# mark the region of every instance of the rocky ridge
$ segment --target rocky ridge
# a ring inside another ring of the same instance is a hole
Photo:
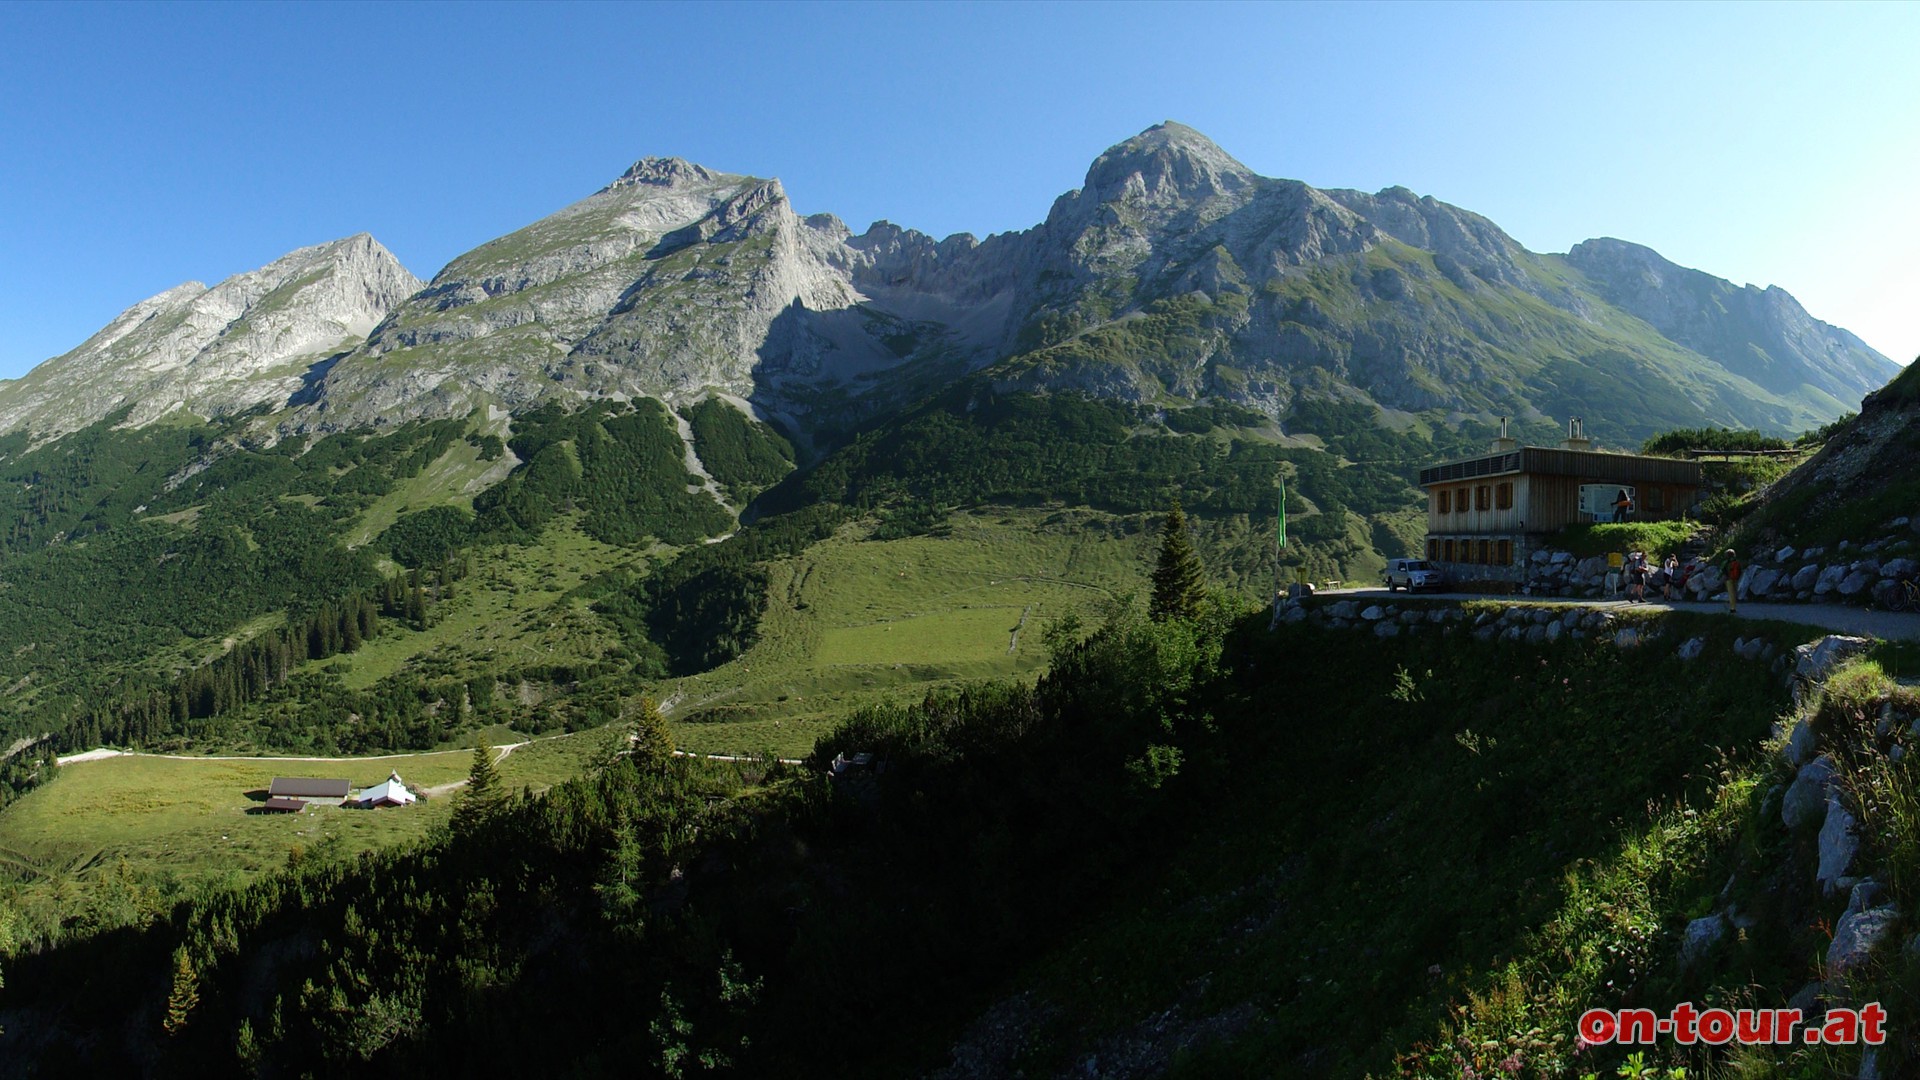
[[[259,269],[230,277],[211,287],[190,281],[134,305],[75,349],[41,364],[23,378],[0,386],[0,433],[27,428],[40,437],[51,437],[91,424],[119,410],[127,409],[126,424],[138,426],[182,409],[201,415],[237,412],[260,404],[283,408],[330,356],[360,341],[397,304],[420,287],[420,282],[371,236],[362,234],[292,252]]]
[[[457,258],[422,289],[365,238],[337,281],[344,291],[283,304],[284,324],[262,325],[272,290],[298,281],[313,248],[208,290],[187,286],[138,305],[78,349],[0,391],[0,425],[64,429],[137,398],[136,424],[178,407],[202,413],[272,403],[281,431],[334,430],[555,399],[652,396],[675,402],[719,391],[787,421],[797,433],[845,428],[972,374],[1000,391],[1079,391],[1145,403],[1209,398],[1255,408],[1280,421],[1303,397],[1357,402],[1449,420],[1510,414],[1524,422],[1585,413],[1596,436],[1628,442],[1665,427],[1717,423],[1792,432],[1830,419],[1897,369],[1849,334],[1811,319],[1781,290],[1743,290],[1616,241],[1590,241],[1566,256],[1530,253],[1486,218],[1397,187],[1370,194],[1259,176],[1199,132],[1169,121],[1109,148],[1034,228],[978,240],[964,233],[941,240],[882,221],[857,234],[832,214],[798,214],[780,181],[726,173],[674,158],[644,158],[594,195]]]

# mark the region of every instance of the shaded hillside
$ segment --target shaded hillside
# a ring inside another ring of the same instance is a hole
[[[1920,522],[1920,365],[1911,366],[1864,400],[1859,415],[1836,426],[1818,453],[1769,489],[1754,515],[1742,525],[1742,534],[1765,544],[1831,545],[1845,539],[1859,545],[1906,529],[1892,523],[1900,517]]]
[[[244,890],[199,895],[161,920],[12,957],[0,1012],[14,1045],[0,1069],[240,1073],[288,1069],[556,1067],[575,1075],[745,1076],[1056,1075],[1356,1075],[1402,1069],[1449,1076],[1451,1047],[1423,1056],[1472,1007],[1479,1022],[1511,979],[1564,978],[1565,998],[1514,1033],[1485,1028],[1494,1046],[1549,1074],[1575,1063],[1564,1005],[1669,1002],[1755,984],[1784,1001],[1803,973],[1779,960],[1803,944],[1783,922],[1751,955],[1731,946],[1703,969],[1676,960],[1686,922],[1750,850],[1727,843],[1756,796],[1756,748],[1786,693],[1762,662],[1680,660],[1670,634],[1640,653],[1597,639],[1487,646],[1433,629],[1392,640],[1303,626],[1280,631],[1214,614],[1193,624],[1120,617],[1085,639],[1057,632],[1054,670],[1036,686],[989,686],[851,716],[796,775],[639,758],[609,762],[591,776],[479,811],[421,848],[344,862],[318,852]],[[827,780],[829,761],[871,752],[886,770]],[[1670,688],[1651,703],[1610,691],[1634,678]],[[1343,673],[1303,694],[1302,671]],[[1726,636],[1706,629],[1706,647],[1728,652]]]

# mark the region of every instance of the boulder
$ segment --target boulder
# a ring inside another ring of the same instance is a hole
[[[1821,682],[1844,661],[1867,650],[1871,643],[1867,638],[1836,635],[1829,635],[1795,648],[1796,663],[1795,674],[1811,682]]]
[[[1474,629],[1473,634],[1475,639],[1482,642],[1491,642],[1498,632],[1497,627],[1490,625],[1485,625]]]
[[[1564,551],[1555,551],[1551,553],[1550,561],[1551,565],[1560,566],[1567,564],[1573,561],[1574,557],[1570,552]]]
[[[1866,591],[1877,579],[1877,571],[1863,567],[1850,572],[1837,587],[1838,594],[1849,597],[1857,596]]]
[[[1796,722],[1783,749],[1783,755],[1788,764],[1797,768],[1813,758],[1816,742],[1816,738],[1809,719],[1803,718]]]
[[[1328,614],[1334,619],[1351,619],[1355,613],[1355,602],[1347,600],[1335,602],[1328,610]]]
[[[1782,799],[1781,811],[1783,823],[1792,830],[1817,819],[1837,779],[1837,775],[1831,759],[1823,754],[1802,766]]]
[[[1894,926],[1898,913],[1894,906],[1886,905],[1855,911],[1851,907],[1835,926],[1833,938],[1827,953],[1825,964],[1829,978],[1849,974],[1865,964],[1875,946],[1884,939]]]
[[[1849,914],[1892,903],[1887,887],[1872,878],[1866,878],[1854,885],[1850,891],[1847,912]]]
[[[1553,553],[1546,549],[1538,549],[1533,552],[1530,557],[1530,562],[1537,566],[1542,566],[1547,565]]]
[[[1689,922],[1683,934],[1680,955],[1683,963],[1692,964],[1703,958],[1726,935],[1726,923],[1720,914],[1716,913]]]
[[[1838,793],[1829,793],[1826,804],[1826,817],[1818,836],[1818,861],[1817,880],[1825,893],[1830,894],[1837,890],[1840,880],[1851,866],[1860,846],[1860,841],[1854,831],[1857,821],[1841,802]]]
[[[1374,624],[1373,630],[1376,636],[1382,638],[1396,637],[1401,631],[1400,625],[1392,621],[1382,620]]]
[[[1528,627],[1525,633],[1525,641],[1529,644],[1540,644],[1547,638],[1546,626],[1536,624]]]
[[[1308,616],[1306,609],[1299,607],[1293,607],[1288,609],[1281,620],[1288,624],[1297,624],[1305,621]]]
[[[1797,592],[1810,592],[1816,583],[1820,572],[1820,566],[1811,563],[1801,567],[1792,577],[1790,583],[1791,588]]]
[[[1557,642],[1565,630],[1565,624],[1560,621],[1553,621],[1545,625],[1542,632],[1547,643]]]
[[[1602,575],[1606,572],[1606,559],[1602,556],[1595,556],[1580,560],[1576,565],[1575,572],[1582,577],[1589,579],[1589,584],[1598,584],[1593,579]]]
[[[1638,629],[1631,627],[1623,627],[1614,635],[1614,644],[1618,647],[1625,648],[1636,647],[1642,642]]]
[[[1881,566],[1880,572],[1883,576],[1895,578],[1905,576],[1911,576],[1920,571],[1920,562],[1908,557],[1900,557],[1889,560]]]
[[[1846,578],[1849,569],[1843,564],[1835,564],[1827,567],[1821,571],[1814,584],[1813,591],[1816,596],[1823,596],[1835,591]]]
[[[1791,546],[1784,546],[1775,553],[1774,559],[1777,563],[1784,564],[1791,562],[1797,553],[1795,549]]]
[[[1761,568],[1753,571],[1744,578],[1742,584],[1746,595],[1763,596],[1772,591],[1783,577],[1782,572],[1771,568]]]
[[[1824,983],[1816,981],[1804,985],[1789,998],[1787,1007],[1798,1010],[1809,1021],[1816,1020],[1824,1014],[1826,989]]]
[[[1717,566],[1707,566],[1695,574],[1688,582],[1688,589],[1700,597],[1710,596],[1719,591],[1724,583],[1724,572]]]
[[[1370,605],[1360,612],[1360,618],[1370,622],[1376,622],[1382,619],[1386,616],[1386,612],[1380,605]]]

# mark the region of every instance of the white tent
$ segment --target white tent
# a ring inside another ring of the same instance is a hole
[[[417,798],[403,783],[395,770],[386,781],[364,791],[354,801],[359,805],[365,807],[396,806],[407,805],[415,802]]]

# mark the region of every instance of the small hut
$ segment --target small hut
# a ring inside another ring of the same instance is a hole
[[[344,799],[348,794],[351,786],[349,780],[306,777],[275,777],[268,790],[269,797],[312,799]]]
[[[417,796],[408,789],[394,770],[386,781],[364,791],[354,800],[356,805],[366,808],[409,805],[417,801]]]

